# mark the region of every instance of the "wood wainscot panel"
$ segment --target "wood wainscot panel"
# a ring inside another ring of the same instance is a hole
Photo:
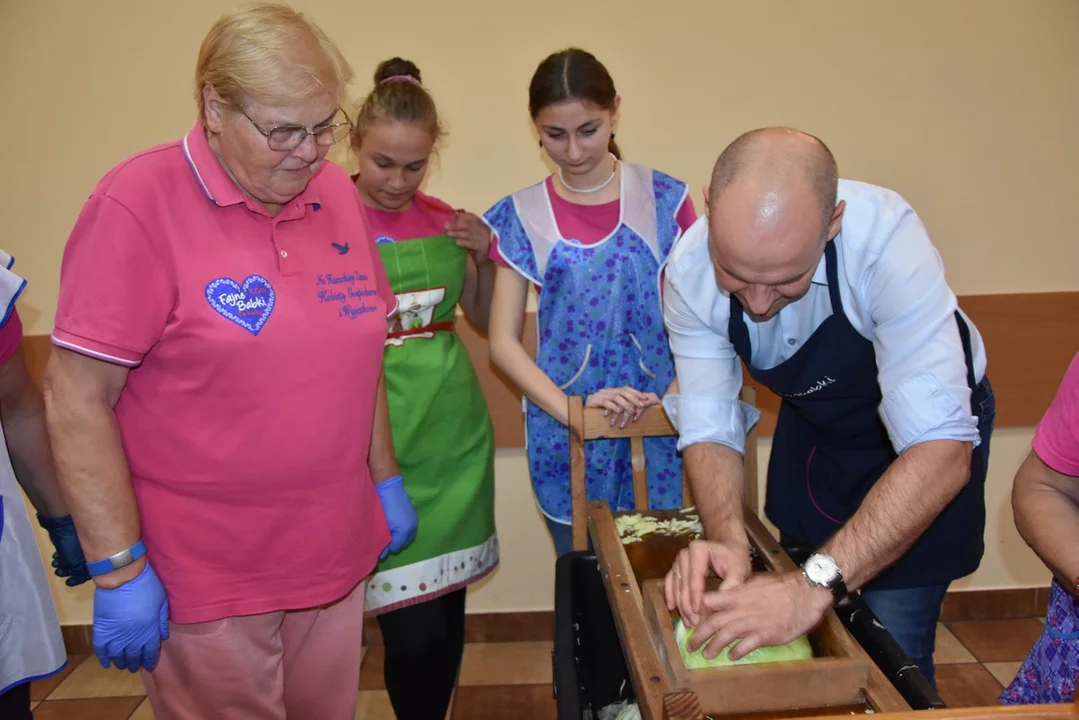
[[[997,400],[996,427],[1036,425],[1051,402],[1071,361],[1079,350],[1079,292],[1056,292],[1003,295],[972,295],[959,298],[960,306],[980,331],[986,344],[988,361],[987,372]]]
[[[960,305],[981,333],[987,349],[989,377],[997,399],[997,427],[1035,425],[1050,403],[1071,360],[1079,350],[1079,292],[961,296]],[[523,429],[520,396],[488,362],[486,339],[459,322],[460,333],[472,356],[483,385],[496,429],[497,447],[523,447]],[[779,398],[756,383],[744,372],[747,383],[755,388],[762,417],[758,429],[761,436],[769,436],[774,430]],[[535,315],[529,312],[524,336],[529,353],[535,350]]]
[[[997,398],[997,427],[1035,425],[1050,403],[1071,360],[1079,350],[1079,291],[998,295],[975,295],[959,297],[960,305],[981,332],[987,348],[989,376]],[[475,330],[463,317],[458,317],[457,330],[470,355],[487,401],[495,431],[496,448],[524,448],[524,430],[521,395],[489,361],[487,338]],[[779,398],[753,382],[746,373],[747,384],[755,387],[762,417],[758,430],[761,437],[773,433]],[[48,336],[26,336],[24,346],[31,373],[39,382],[51,347]],[[528,313],[524,324],[523,341],[527,351],[534,356],[537,338],[535,313]]]

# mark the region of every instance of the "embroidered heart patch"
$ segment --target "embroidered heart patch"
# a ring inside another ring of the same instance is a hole
[[[206,298],[213,309],[221,315],[257,336],[268,320],[274,308],[275,302],[275,293],[270,283],[262,276],[252,275],[245,279],[242,286],[230,278],[219,278],[212,281],[206,286]]]

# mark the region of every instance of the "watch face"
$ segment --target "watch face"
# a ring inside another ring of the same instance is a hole
[[[806,562],[804,566],[804,570],[809,579],[815,583],[823,585],[830,585],[839,575],[838,568],[834,562],[826,556],[818,555],[812,555]]]

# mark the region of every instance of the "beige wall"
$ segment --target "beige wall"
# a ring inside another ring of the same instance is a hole
[[[297,2],[334,36],[359,73],[358,97],[378,60],[399,53],[418,62],[451,130],[428,189],[456,205],[482,210],[506,192],[538,179],[546,172],[526,115],[526,86],[533,67],[546,53],[569,44],[585,45],[609,66],[624,100],[618,140],[629,158],[660,167],[700,187],[722,145],[747,128],[768,124],[792,124],[822,136],[836,152],[844,175],[894,187],[918,207],[944,257],[953,289],[962,294],[1079,289],[1073,209],[1079,186],[1079,4],[1071,0],[841,0],[749,2],[745,0],[619,0],[523,2],[417,0],[411,4],[310,0]],[[0,2],[0,126],[6,171],[0,177],[1,246],[17,257],[17,268],[31,283],[19,307],[30,334],[50,331],[62,246],[82,203],[101,174],[139,148],[179,137],[194,121],[190,78],[199,42],[214,18],[237,3],[205,0],[171,3],[119,0],[97,3],[58,0],[48,3]],[[498,459],[498,517],[504,551],[503,568],[471,596],[473,611],[548,608],[552,605],[552,554],[531,496],[522,451],[500,451]],[[993,448],[987,558],[967,587],[993,587],[1042,583],[1048,577],[1014,534],[1006,501],[1011,475],[1029,444],[1030,430],[999,431]],[[86,622],[89,617],[88,593],[57,592],[64,622]]]

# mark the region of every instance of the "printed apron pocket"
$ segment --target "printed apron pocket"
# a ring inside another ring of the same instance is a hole
[[[559,389],[565,391],[572,385],[578,381],[587,369],[592,349],[592,344],[587,344],[583,360],[582,362],[574,374],[566,381],[559,385]]]
[[[638,353],[638,368],[649,378],[653,380],[657,379],[657,374],[646,365],[644,361],[644,352],[643,348],[635,334],[630,333],[629,336]]]

